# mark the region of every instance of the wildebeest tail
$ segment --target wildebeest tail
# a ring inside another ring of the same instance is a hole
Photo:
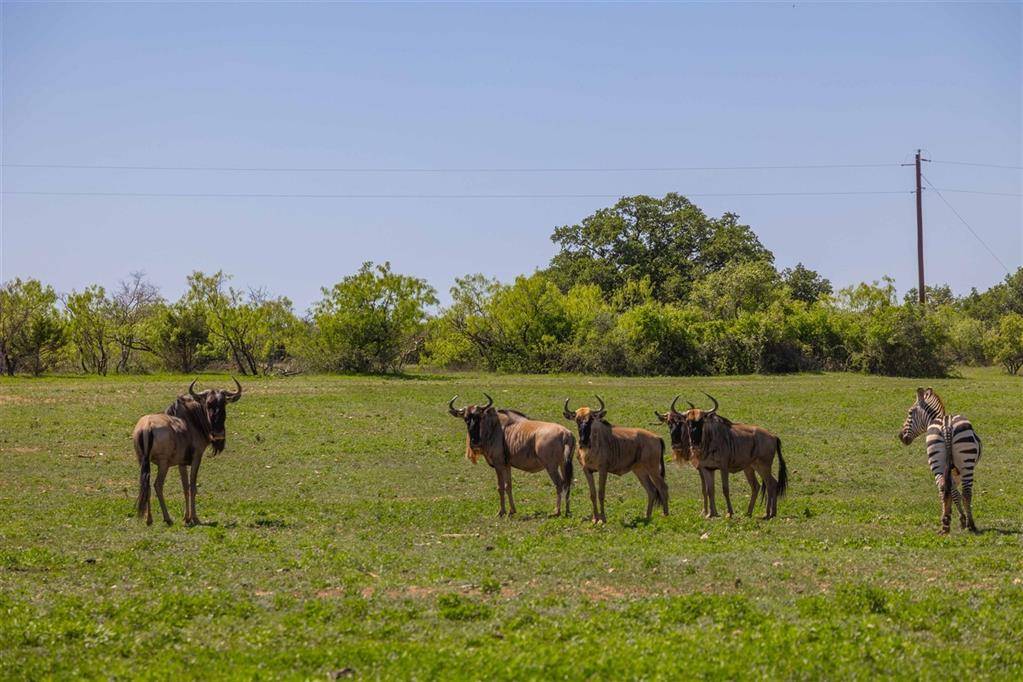
[[[664,479],[666,474],[665,469],[664,457],[665,449],[665,443],[663,439],[659,439],[660,445],[660,462],[659,469],[662,479]]]
[[[573,479],[573,458],[575,447],[575,437],[569,432],[567,440],[564,446],[564,476],[566,485],[571,486]]]
[[[140,475],[139,492],[136,503],[136,511],[139,518],[143,517],[148,509],[151,489],[150,482],[150,453],[153,441],[153,433],[149,428],[138,432],[135,443],[135,447],[140,463]]]
[[[785,494],[787,487],[788,477],[786,464],[782,454],[781,438],[777,439],[776,447],[779,463],[779,470],[777,490],[777,494],[779,497]]]

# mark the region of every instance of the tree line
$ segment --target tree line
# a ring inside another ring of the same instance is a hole
[[[1023,267],[989,290],[956,297],[948,286],[928,287],[925,306],[917,305],[915,289],[898,301],[891,278],[835,290],[827,279],[802,264],[778,270],[773,255],[734,213],[712,218],[680,194],[626,197],[575,224],[556,227],[551,238],[560,249],[547,267],[504,284],[476,273],[455,280],[449,305],[439,309],[436,292],[425,280],[393,272],[388,264],[368,264],[322,292],[322,298],[304,315],[297,314],[290,299],[260,290],[235,289],[228,274],[192,272],[182,298],[167,302],[142,273],[134,273],[111,292],[96,284],[62,295],[36,279],[7,281],[0,289],[0,371],[9,375],[57,371],[101,374],[164,371],[190,373],[210,366],[248,375],[312,372],[395,373],[410,365],[514,372],[580,372],[625,375],[723,374],[839,370],[906,376],[942,376],[960,364],[998,364],[1014,375],[1023,367]]]

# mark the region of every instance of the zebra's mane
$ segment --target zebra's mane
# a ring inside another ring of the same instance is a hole
[[[921,402],[925,410],[932,419],[943,417],[946,413],[946,409],[943,401],[938,394],[934,392],[930,387],[924,393]]]

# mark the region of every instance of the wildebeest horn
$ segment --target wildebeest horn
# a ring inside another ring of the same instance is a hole
[[[242,388],[240,384],[236,378],[232,375],[232,379],[236,385],[237,391],[232,393],[227,391],[226,400],[230,402],[235,402],[240,399],[242,392]]]
[[[687,400],[687,402],[691,409],[697,409],[695,405],[691,402]]]
[[[457,394],[452,397],[448,404],[449,412],[452,415],[458,417],[464,417],[465,408],[461,408],[457,409],[453,406],[458,396]]]
[[[189,386],[188,391],[192,398],[198,401],[201,400],[200,395],[195,393],[194,387],[198,380],[198,377],[191,382]]]
[[[675,396],[671,404],[669,412],[672,413],[676,412],[676,404],[679,398],[680,398],[680,394]]]
[[[656,410],[653,411],[658,420],[662,423],[666,421],[666,416],[661,414]]]
[[[575,419],[575,413],[569,409],[569,398],[566,398],[564,404],[563,414],[566,419],[571,420]]]
[[[487,397],[488,401],[487,405],[484,406],[480,409],[485,410],[489,408],[493,405],[493,400],[491,396],[490,396],[486,393],[483,394]]]
[[[714,404],[714,408],[707,412],[708,415],[714,415],[718,409],[719,405],[717,400],[712,396],[706,393],[704,393]]]
[[[604,412],[606,411],[606,407],[603,400],[602,399],[599,395],[595,395],[600,404],[600,412]]]

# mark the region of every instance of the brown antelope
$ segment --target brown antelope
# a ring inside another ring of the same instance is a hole
[[[450,415],[464,420],[467,430],[466,457],[475,464],[480,456],[495,470],[500,501],[499,517],[506,515],[505,498],[507,494],[510,515],[517,513],[512,494],[511,468],[515,468],[530,473],[546,470],[556,489],[557,497],[555,515],[561,515],[563,497],[566,516],[570,513],[570,492],[573,475],[572,456],[576,441],[571,432],[561,425],[529,419],[525,414],[514,410],[493,408],[493,399],[485,393],[488,401],[486,405],[471,405],[455,409],[456,394],[447,404]]]
[[[699,449],[692,448],[688,433],[687,418],[691,411],[697,409],[693,403],[689,402],[690,410],[679,412],[676,408],[677,401],[681,396],[677,395],[673,400],[667,413],[663,415],[654,409],[654,413],[658,420],[668,426],[671,446],[674,459],[680,464],[687,461],[699,475],[704,517],[717,516],[715,509],[713,515],[708,490],[713,490],[713,471],[701,467],[701,453]],[[728,470],[723,472],[722,481],[723,493],[725,497],[729,516],[732,512],[727,474],[743,471],[751,488],[751,496],[746,515],[751,517],[761,487],[751,466],[742,467],[738,461],[731,461]]]
[[[647,494],[646,520],[650,520],[655,502],[661,505],[664,515],[668,515],[668,488],[665,480],[664,457],[664,441],[655,434],[644,429],[620,427],[614,426],[606,421],[606,407],[600,396],[595,396],[601,405],[598,411],[585,406],[573,411],[569,409],[569,398],[565,400],[563,414],[566,419],[576,423],[579,431],[578,458],[587,479],[593,512],[592,523],[606,523],[605,504],[606,481],[608,473],[620,476],[631,471],[636,475]],[[599,476],[599,492],[594,481],[594,472]]]
[[[132,438],[140,469],[140,489],[135,508],[139,517],[145,516],[147,524],[152,524],[150,497],[150,467],[154,462],[158,469],[154,485],[165,523],[172,524],[163,495],[163,485],[170,466],[178,466],[185,499],[185,522],[191,526],[199,523],[195,505],[197,475],[203,454],[208,447],[212,446],[214,455],[220,453],[226,445],[226,404],[240,399],[242,392],[240,384],[233,378],[238,391],[209,389],[197,394],[194,390],[197,379],[189,386],[188,395],[182,395],[163,413],[146,415],[139,419],[133,432]]]
[[[708,473],[704,477],[706,494],[709,498],[710,516],[717,516],[714,497],[713,471],[720,470],[722,474],[722,486],[729,516],[732,512],[727,480],[729,471],[745,470],[749,468],[759,474],[765,487],[766,503],[765,519],[773,518],[777,513],[777,499],[785,493],[787,486],[787,467],[782,455],[781,440],[765,429],[751,424],[734,423],[717,413],[719,405],[716,399],[709,395],[715,406],[706,411],[694,407],[686,412],[686,426],[691,447],[699,452],[699,466]],[[779,473],[777,481],[772,474],[772,467],[775,453],[779,462]],[[747,510],[751,516],[755,500],[755,494]]]

